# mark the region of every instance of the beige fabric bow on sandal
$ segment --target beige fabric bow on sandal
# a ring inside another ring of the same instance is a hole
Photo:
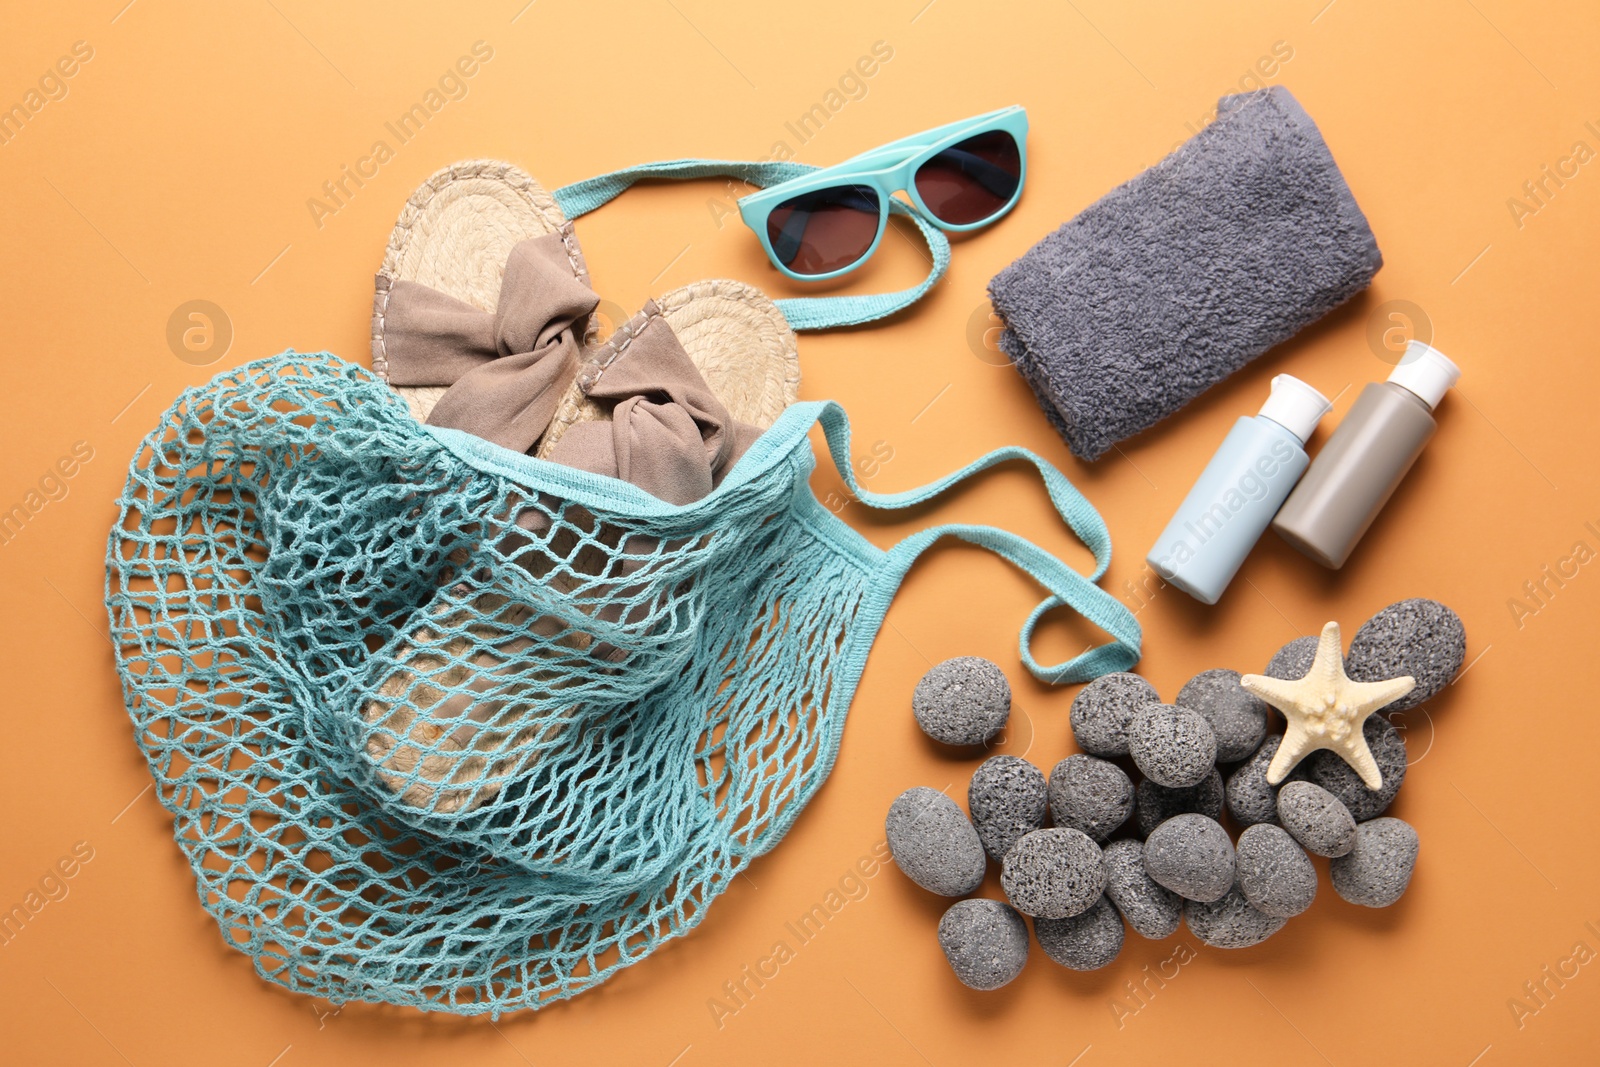
[[[388,295],[386,343],[389,381],[396,386],[448,386],[427,417],[429,424],[459,428],[518,452],[530,452],[548,427],[557,406],[576,373],[584,327],[600,298],[571,268],[561,234],[552,234],[518,242],[507,258],[495,311],[489,312],[432,287],[413,281],[396,281]]]
[[[587,397],[611,405],[611,420],[576,423],[545,455],[551,461],[626,480],[673,504],[689,503],[709,493],[760,433],[756,427],[736,422],[706,384],[653,301],[591,360],[585,361],[582,344],[585,322],[599,298],[571,269],[566,235],[551,234],[518,242],[508,258],[495,311],[490,313],[419,282],[397,281],[388,292],[387,347],[389,380],[398,386],[448,386],[427,417],[428,424],[459,429],[515,451],[531,453],[548,429],[559,403],[575,381]]]

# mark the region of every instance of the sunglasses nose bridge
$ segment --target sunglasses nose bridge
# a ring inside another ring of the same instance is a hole
[[[893,165],[876,169],[867,176],[878,189],[885,200],[899,196],[909,202],[913,187],[916,161],[922,150],[918,149]]]
[[[891,166],[879,168],[858,177],[868,179],[879,191],[884,201],[883,208],[885,223],[889,209],[888,199],[896,199],[937,227],[949,230],[963,229],[967,227],[949,223],[943,220],[924,202],[917,188],[916,180],[918,171],[934,157],[927,144],[910,148],[903,160]]]

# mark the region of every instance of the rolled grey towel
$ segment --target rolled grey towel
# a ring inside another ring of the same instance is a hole
[[[1176,411],[1190,400],[1366,287],[1383,262],[1373,234],[1312,119],[1286,89],[1276,87],[1220,99],[1217,119],[1156,165],[1105,195],[998,274],[988,288],[995,310],[1006,324],[999,341],[1074,454],[1088,461]]]

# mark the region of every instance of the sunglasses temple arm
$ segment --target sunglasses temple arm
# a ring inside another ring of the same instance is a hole
[[[895,313],[913,304],[929,291],[944,275],[950,263],[950,245],[944,234],[899,200],[890,199],[890,213],[905,215],[915,223],[928,243],[932,256],[932,265],[928,276],[916,286],[896,292],[878,294],[778,299],[774,302],[795,331],[817,330],[868,323]]]

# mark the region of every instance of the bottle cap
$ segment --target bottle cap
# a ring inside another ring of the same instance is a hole
[[[1387,381],[1401,386],[1417,396],[1432,409],[1436,407],[1444,395],[1458,381],[1461,372],[1458,366],[1441,352],[1420,341],[1412,340],[1408,345],[1405,355],[1391,373]]]
[[[1321,419],[1332,407],[1331,402],[1312,386],[1290,375],[1280,374],[1272,379],[1272,392],[1258,414],[1280,425],[1303,443],[1308,440]]]

